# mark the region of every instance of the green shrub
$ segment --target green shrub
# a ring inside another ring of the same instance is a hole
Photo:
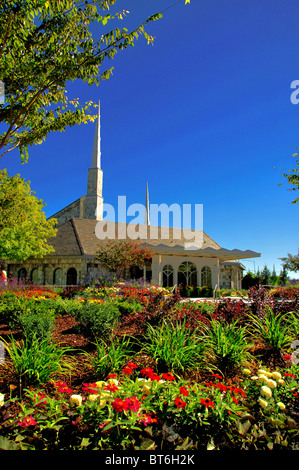
[[[117,305],[113,302],[109,302],[98,304],[99,303],[81,302],[72,313],[78,323],[77,328],[82,332],[93,337],[105,337],[109,335],[118,322],[121,314]]]
[[[43,307],[39,309],[37,308],[33,310],[29,309],[21,313],[18,318],[18,325],[23,331],[24,336],[30,339],[36,334],[38,338],[43,339],[50,339],[54,328],[55,322],[55,314],[54,310],[50,309],[44,309]]]

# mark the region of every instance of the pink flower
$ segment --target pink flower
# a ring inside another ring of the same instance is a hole
[[[17,424],[21,427],[24,427],[33,426],[37,424],[37,422],[31,417],[33,416],[29,416],[25,418],[24,417],[23,421],[21,421]]]

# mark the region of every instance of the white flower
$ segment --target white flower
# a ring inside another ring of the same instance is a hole
[[[278,380],[282,379],[282,377],[280,373],[275,371],[275,373],[274,371],[271,375],[273,379]]]
[[[261,389],[261,394],[267,398],[268,399],[272,397],[272,392],[270,388],[266,386],[262,386]]]
[[[285,410],[286,408],[286,407],[282,402],[278,402],[277,405],[281,410]]]
[[[82,396],[80,395],[71,395],[70,399],[71,403],[75,404],[79,406],[82,404]]]
[[[285,381],[283,379],[279,379],[278,382],[279,385],[285,385]]]
[[[251,380],[255,381],[259,380],[259,377],[257,376],[253,376],[252,375]]]
[[[266,408],[268,406],[268,402],[260,397],[259,397],[258,401],[261,407]]]
[[[4,394],[0,394],[0,406],[1,408],[4,404]]]

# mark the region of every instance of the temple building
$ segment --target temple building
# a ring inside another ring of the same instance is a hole
[[[102,230],[112,233],[114,239],[131,239],[132,225],[103,220],[104,207],[103,198],[103,174],[101,164],[100,104],[99,106],[90,167],[87,174],[87,190],[85,195],[51,216],[57,219],[57,235],[47,241],[55,251],[41,259],[30,258],[23,262],[10,261],[7,268],[15,277],[28,279],[37,285],[55,285],[59,286],[74,285],[90,279],[109,275],[108,271],[96,260],[96,254],[100,240],[98,234]],[[136,225],[135,230],[139,235],[139,241],[147,245],[153,253],[152,264],[131,271],[129,275],[133,278],[145,278],[152,283],[164,286],[173,286],[179,284],[240,289],[244,267],[240,261],[249,258],[259,257],[260,253],[248,250],[228,249],[222,247],[204,232],[196,230],[187,230],[150,224],[150,208],[147,186],[146,193],[145,218],[143,226]],[[189,240],[200,240],[200,244],[191,245]]]

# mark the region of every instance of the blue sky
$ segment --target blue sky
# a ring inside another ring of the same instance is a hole
[[[224,248],[259,251],[262,257],[243,262],[247,269],[262,269],[265,264],[279,272],[281,267],[279,258],[289,253],[298,253],[299,205],[291,205],[296,193],[289,192],[281,173],[296,164],[292,155],[299,144],[299,106],[291,103],[291,81],[299,79],[298,58],[298,0],[262,0],[255,2],[248,0],[192,0],[190,5],[178,4],[164,13],[163,19],[149,25],[147,31],[156,37],[153,47],[140,38],[135,47],[118,54],[111,64],[116,67],[110,80],[91,87],[80,82],[68,84],[68,97],[101,102],[102,168],[104,172],[104,202],[116,205],[118,196],[127,196],[127,204],[144,203],[146,184],[148,180],[151,203],[203,204],[203,230]],[[24,178],[31,181],[31,187],[46,204],[45,213],[49,216],[86,193],[87,170],[90,165],[94,131],[94,123],[50,135],[42,146],[31,147],[29,163],[21,166],[18,151],[5,155],[0,161],[0,168],[7,168],[10,175],[19,173]],[[150,15],[172,4],[175,0],[119,0],[117,10],[125,9],[131,11],[122,25],[133,27]]]

